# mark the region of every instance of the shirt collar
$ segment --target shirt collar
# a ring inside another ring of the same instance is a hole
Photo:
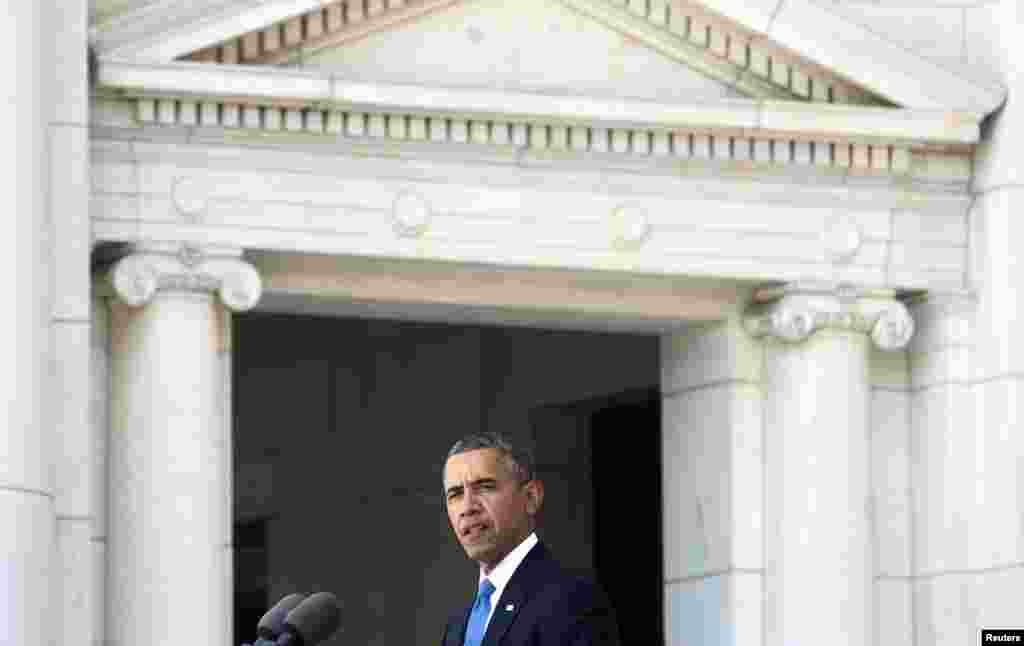
[[[501,594],[518,567],[532,548],[539,542],[536,533],[532,533],[507,555],[499,563],[486,577],[481,568],[479,582],[486,578],[494,585],[495,589],[491,596],[495,601],[500,598]]]

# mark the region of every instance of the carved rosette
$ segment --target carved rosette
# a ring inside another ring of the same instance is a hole
[[[432,216],[431,205],[419,194],[409,191],[403,191],[396,196],[393,205],[393,218],[395,231],[400,237],[411,238],[420,237],[429,227]]]
[[[184,246],[176,253],[157,251],[141,251],[127,256],[117,261],[109,271],[108,280],[121,300],[131,306],[142,306],[148,303],[159,290],[168,290],[216,293],[227,308],[236,311],[244,311],[252,308],[258,302],[262,292],[262,281],[257,271],[249,264],[236,255],[206,254],[194,247]]]
[[[905,305],[892,297],[891,290],[862,290],[838,287],[820,287],[790,286],[759,292],[744,320],[746,329],[754,337],[773,337],[789,343],[801,343],[819,330],[826,329],[849,331],[868,335],[880,350],[893,351],[905,348],[914,334],[915,327],[913,318]]]
[[[193,177],[183,177],[175,180],[172,187],[172,196],[173,202],[178,211],[187,219],[193,222],[201,221],[208,207],[209,197],[209,187],[204,179]]]
[[[634,249],[640,247],[650,235],[651,227],[647,213],[642,207],[634,205],[621,205],[612,211],[609,221],[613,246],[622,249]]]

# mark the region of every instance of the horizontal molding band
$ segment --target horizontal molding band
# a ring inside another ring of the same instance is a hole
[[[771,100],[727,100],[689,104],[507,91],[396,84],[350,82],[321,71],[183,62],[149,63],[107,59],[99,64],[99,83],[133,97],[261,106],[298,110],[445,117],[466,121],[474,118],[531,124],[673,131],[679,129],[728,130],[740,136],[788,137],[806,140],[859,140],[869,143],[926,147],[931,146],[965,154],[980,140],[980,118],[938,110],[915,110]]]
[[[137,120],[145,125],[209,127],[267,132],[298,133],[358,140],[382,140],[507,147],[538,151],[615,154],[624,156],[664,158],[771,166],[799,166],[846,170],[866,174],[907,175],[912,167],[911,149],[907,146],[822,140],[818,141],[781,137],[754,136],[754,132],[714,132],[680,129],[670,131],[640,128],[613,128],[485,119],[472,119],[383,112],[350,112],[326,109],[288,108],[253,104],[161,98],[139,98],[137,105]]]

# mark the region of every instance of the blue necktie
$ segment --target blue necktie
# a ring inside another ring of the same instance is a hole
[[[492,583],[486,578],[480,584],[480,589],[469,618],[464,642],[464,646],[480,646],[483,640],[491,607],[490,598],[495,589]]]

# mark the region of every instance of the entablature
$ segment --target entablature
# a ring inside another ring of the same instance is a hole
[[[970,114],[786,101],[721,100],[689,104],[523,92],[352,82],[321,71],[187,63],[147,63],[108,61],[101,69],[100,81],[118,97],[137,101],[137,120],[143,124],[311,134],[323,137],[494,146],[545,151],[664,157],[744,164],[789,165],[867,173],[913,175],[915,156],[969,160],[980,133],[979,123]]]
[[[408,148],[306,144],[280,148],[266,141],[233,142],[207,137],[196,130],[94,131],[92,219],[96,242],[177,241],[198,245],[236,245],[250,250],[473,263],[503,267],[530,267],[759,281],[823,280],[897,289],[961,288],[965,279],[969,194],[953,185],[926,186],[876,177],[832,176],[813,181],[806,173],[770,176],[750,170],[714,171],[704,165],[649,159],[642,165],[602,163],[591,156],[574,160],[541,153],[505,154],[489,148],[476,159],[448,148],[444,156],[431,149],[418,156]]]

